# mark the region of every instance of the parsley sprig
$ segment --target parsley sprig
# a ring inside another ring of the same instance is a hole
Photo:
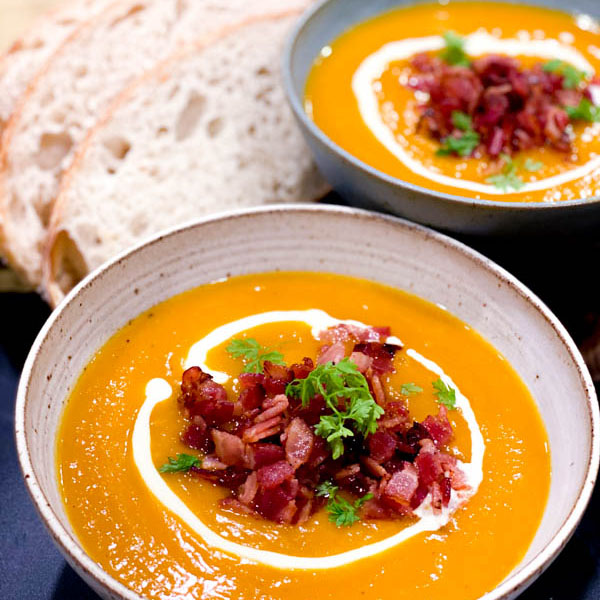
[[[316,489],[316,496],[328,497],[327,509],[329,516],[329,520],[334,523],[339,527],[350,526],[360,519],[357,513],[364,503],[373,498],[373,493],[368,493],[358,499],[353,503],[338,495],[338,487],[329,482],[322,482]]]
[[[460,111],[453,111],[451,117],[454,127],[462,132],[460,135],[452,136],[448,136],[442,140],[442,146],[437,150],[436,155],[441,156],[446,156],[452,154],[456,154],[463,157],[470,155],[479,144],[480,140],[480,136],[472,127],[472,121],[469,115]]]
[[[523,166],[526,171],[531,172],[535,172],[541,169],[544,165],[542,162],[533,160],[534,159],[528,158],[524,162]]]
[[[504,166],[500,172],[487,178],[486,181],[505,192],[507,192],[511,189],[517,191],[522,188],[525,184],[521,177],[517,173],[518,164],[507,155],[503,154],[501,156],[504,162]]]
[[[256,339],[249,338],[243,339],[233,339],[225,350],[235,358],[243,358],[245,362],[243,372],[252,373],[260,373],[264,366],[265,361],[280,365],[285,364],[283,360],[283,353],[262,347]]]
[[[321,395],[332,414],[322,416],[315,428],[315,433],[327,440],[334,460],[340,457],[344,452],[343,438],[355,436],[355,431],[366,437],[369,433],[374,433],[377,427],[377,420],[385,411],[377,404],[370,393],[367,381],[355,364],[346,357],[336,364],[330,363],[318,366],[304,379],[295,379],[286,387],[286,395],[300,399],[303,407],[306,407],[314,396]]]
[[[158,470],[163,473],[186,472],[193,467],[201,467],[201,461],[199,457],[190,455],[183,453],[178,453],[175,458],[168,457],[168,463],[163,464]]]
[[[402,384],[400,391],[401,395],[410,396],[423,392],[423,389],[419,386],[411,382]]]
[[[566,106],[564,109],[571,120],[580,120],[590,122],[600,122],[600,106],[596,106],[586,98],[582,98],[578,106]]]
[[[535,172],[544,167],[543,163],[529,158],[521,165],[520,161],[516,161],[506,154],[500,154],[504,164],[500,172],[487,178],[486,182],[492,184],[507,193],[510,189],[517,191],[522,188],[525,184],[522,178],[517,172],[521,167],[528,172]]]
[[[572,65],[559,59],[553,59],[544,64],[543,69],[544,71],[558,74],[563,76],[563,87],[567,89],[576,89],[586,76],[585,72],[579,70]]]
[[[440,52],[440,56],[447,64],[466,67],[470,66],[471,62],[464,50],[464,39],[452,31],[448,31],[443,34],[445,48]]]
[[[450,410],[454,410],[456,407],[456,393],[454,388],[448,386],[443,382],[441,378],[439,378],[432,383],[433,386],[436,391],[434,393],[437,397],[437,402],[443,405]]]

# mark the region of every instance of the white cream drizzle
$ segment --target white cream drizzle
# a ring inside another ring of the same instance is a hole
[[[305,557],[257,549],[231,541],[216,533],[203,523],[171,489],[157,470],[152,459],[150,422],[154,407],[172,397],[172,388],[165,379],[156,378],[149,381],[145,391],[145,400],[137,416],[133,431],[132,444],[134,462],[145,484],[161,504],[176,516],[204,540],[208,546],[236,556],[244,560],[286,570],[323,570],[339,567],[374,556],[395,546],[420,533],[436,531],[447,524],[456,510],[468,501],[477,491],[483,476],[483,459],[485,444],[475,416],[468,400],[437,364],[425,358],[412,349],[407,349],[407,355],[441,378],[445,383],[456,390],[456,403],[467,423],[471,433],[471,463],[458,462],[458,466],[465,473],[470,489],[452,492],[449,504],[438,513],[434,513],[429,495],[415,512],[419,521],[394,535],[362,547],[329,556]],[[227,324],[214,330],[190,349],[185,367],[196,365],[208,371],[208,367],[204,363],[208,351],[239,332],[269,322],[300,321],[311,327],[313,336],[318,340],[318,333],[326,328],[341,324],[348,324],[366,327],[362,322],[348,320],[341,321],[320,310],[313,309],[305,311],[276,311],[254,315]],[[386,342],[401,345],[399,338],[388,337]],[[197,358],[202,359],[200,363],[192,363]]]
[[[185,362],[185,369],[198,365],[204,372],[211,374],[216,382],[223,384],[230,378],[226,373],[210,369],[206,363],[207,354],[213,348],[228,340],[235,335],[252,328],[269,323],[288,322],[304,322],[311,328],[311,334],[315,339],[319,339],[319,333],[328,328],[342,324],[365,328],[366,324],[353,320],[342,320],[336,319],[319,309],[274,311],[255,314],[226,324],[217,328],[192,346]],[[402,346],[402,342],[394,336],[386,338],[386,343]]]
[[[413,158],[398,142],[392,130],[387,126],[382,117],[376,92],[373,88],[374,81],[378,80],[391,62],[408,58],[420,52],[440,50],[446,45],[441,36],[427,36],[416,38],[409,38],[386,44],[363,60],[353,75],[352,86],[362,119],[378,140],[383,145],[413,172],[443,185],[465,189],[488,195],[501,195],[507,193],[492,185],[480,183],[475,181],[443,175]],[[476,32],[465,36],[465,52],[473,57],[493,53],[498,53],[510,56],[530,56],[548,59],[560,59],[591,75],[595,73],[594,68],[576,48],[554,39],[501,39],[483,32]],[[544,178],[534,182],[526,182],[524,186],[518,190],[510,190],[511,193],[523,193],[551,188],[588,175],[600,167],[600,155],[580,166],[560,174]],[[590,86],[593,97],[597,97],[599,86]]]

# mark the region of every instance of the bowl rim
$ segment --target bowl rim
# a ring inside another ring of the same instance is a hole
[[[412,234],[459,253],[471,260],[480,268],[494,275],[533,307],[552,327],[578,371],[591,425],[589,453],[584,480],[569,513],[550,542],[518,571],[503,581],[493,590],[481,596],[479,600],[508,600],[528,587],[550,564],[570,539],[583,515],[592,495],[600,464],[600,410],[591,376],[580,353],[570,335],[560,321],[540,299],[514,276],[490,259],[459,241],[429,228],[397,217],[351,207],[324,205],[275,204],[266,206],[223,212],[165,230],[154,237],[122,252],[90,273],[72,290],[52,313],[36,337],[23,368],[17,391],[15,410],[15,434],[18,458],[28,492],[47,530],[69,563],[85,576],[94,580],[110,593],[127,600],[143,600],[143,596],[118,581],[87,554],[75,535],[71,535],[61,523],[51,506],[34,471],[25,430],[25,414],[29,401],[29,388],[36,359],[49,333],[59,322],[66,309],[77,303],[79,295],[88,288],[93,287],[105,272],[112,270],[147,248],[161,243],[163,239],[217,222],[225,222],[259,215],[300,214],[318,217],[321,213],[384,222],[407,230]]]
[[[282,79],[288,101],[296,117],[313,137],[317,139],[331,151],[339,156],[353,167],[367,176],[380,180],[397,189],[406,189],[414,193],[428,196],[460,206],[498,211],[524,212],[529,211],[565,211],[577,206],[592,206],[600,203],[600,194],[589,198],[581,198],[552,202],[536,201],[521,202],[478,199],[439,191],[418,185],[390,175],[368,164],[347,151],[327,136],[305,112],[302,100],[297,93],[294,82],[292,62],[299,40],[299,36],[311,23],[314,18],[328,5],[341,0],[320,0],[305,11],[289,33],[284,49],[282,61]],[[414,0],[407,5],[419,3]],[[389,10],[403,6],[399,4]],[[465,3],[470,0],[457,0]],[[572,13],[556,8],[561,12]],[[498,0],[509,4],[505,0]]]

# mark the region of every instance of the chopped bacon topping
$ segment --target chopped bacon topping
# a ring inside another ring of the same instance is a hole
[[[577,107],[583,99],[592,100],[589,86],[581,84],[572,89],[564,89],[564,75],[544,69],[544,64],[536,64],[530,68],[523,68],[517,60],[508,56],[490,55],[475,59],[468,67],[447,64],[439,56],[424,53],[413,56],[411,63],[416,75],[409,80],[409,87],[428,93],[428,99],[420,107],[419,129],[439,141],[449,136],[461,137],[462,133],[453,119],[453,114],[459,111],[471,119],[473,129],[479,136],[479,144],[474,151],[485,152],[494,159],[502,153],[510,155],[518,151],[536,147],[549,146],[561,152],[569,152],[571,148],[571,136],[568,129],[570,118],[565,107]]]
[[[307,462],[311,455],[314,443],[314,436],[310,427],[300,418],[296,417],[291,422],[286,431],[285,448],[286,459],[295,470]]]
[[[372,493],[361,509],[363,518],[393,519],[410,515],[429,495],[436,511],[448,505],[453,490],[465,489],[467,481],[455,458],[444,451],[453,434],[446,407],[440,406],[437,415],[430,415],[420,423],[412,419],[404,402],[389,398],[386,390],[388,373],[394,372],[393,357],[400,347],[384,343],[390,333],[389,328],[358,328],[344,325],[322,333],[323,345],[316,364],[337,363],[347,356],[357,367],[357,371],[363,374],[372,396],[383,410],[374,430],[367,435],[354,435],[344,440],[345,452],[334,460],[329,443],[317,432],[321,417],[333,414],[322,395],[317,393],[307,402],[285,392],[291,381],[307,379],[317,366],[309,357],[289,367],[265,361],[262,372],[239,374],[239,395],[232,402],[224,388],[198,367],[187,369],[183,375],[179,402],[188,424],[182,435],[182,443],[203,453],[202,465],[191,467],[190,474],[230,490],[230,496],[222,501],[222,507],[241,513],[256,514],[275,522],[294,524],[306,522],[328,499],[316,494],[318,485],[328,482],[356,499]],[[340,411],[348,400],[340,397]]]

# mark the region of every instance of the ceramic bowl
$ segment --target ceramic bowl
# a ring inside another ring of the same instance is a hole
[[[503,235],[571,233],[577,231],[591,232],[600,227],[600,198],[549,203],[528,202],[522,203],[479,200],[432,190],[389,176],[366,164],[341,148],[324,134],[306,114],[303,106],[304,92],[307,76],[315,59],[322,49],[350,27],[392,8],[413,4],[415,0],[323,0],[304,15],[291,35],[285,51],[283,62],[284,84],[289,102],[321,172],[338,193],[351,205],[382,210],[438,229],[469,234],[499,234]],[[600,18],[600,4],[595,0],[572,0],[567,7],[562,0],[527,0],[527,4],[547,6],[591,15]]]
[[[600,450],[598,435],[599,415],[593,384],[577,348],[561,324],[533,294],[501,268],[465,246],[429,229],[398,219],[350,208],[317,206],[275,206],[219,216],[176,229],[116,258],[87,277],[51,315],[35,342],[24,367],[16,404],[16,433],[18,452],[28,489],[47,528],[69,562],[103,598],[141,599],[107,574],[81,547],[66,517],[57,483],[54,442],[67,396],[90,357],[128,321],[150,307],[192,287],[229,276],[277,270],[295,270],[329,272],[365,278],[403,289],[444,307],[485,336],[516,369],[535,398],[548,431],[552,457],[552,481],[548,504],[538,531],[524,559],[485,600],[511,599],[532,582],[566,544],[582,515],[590,497],[597,473]]]

